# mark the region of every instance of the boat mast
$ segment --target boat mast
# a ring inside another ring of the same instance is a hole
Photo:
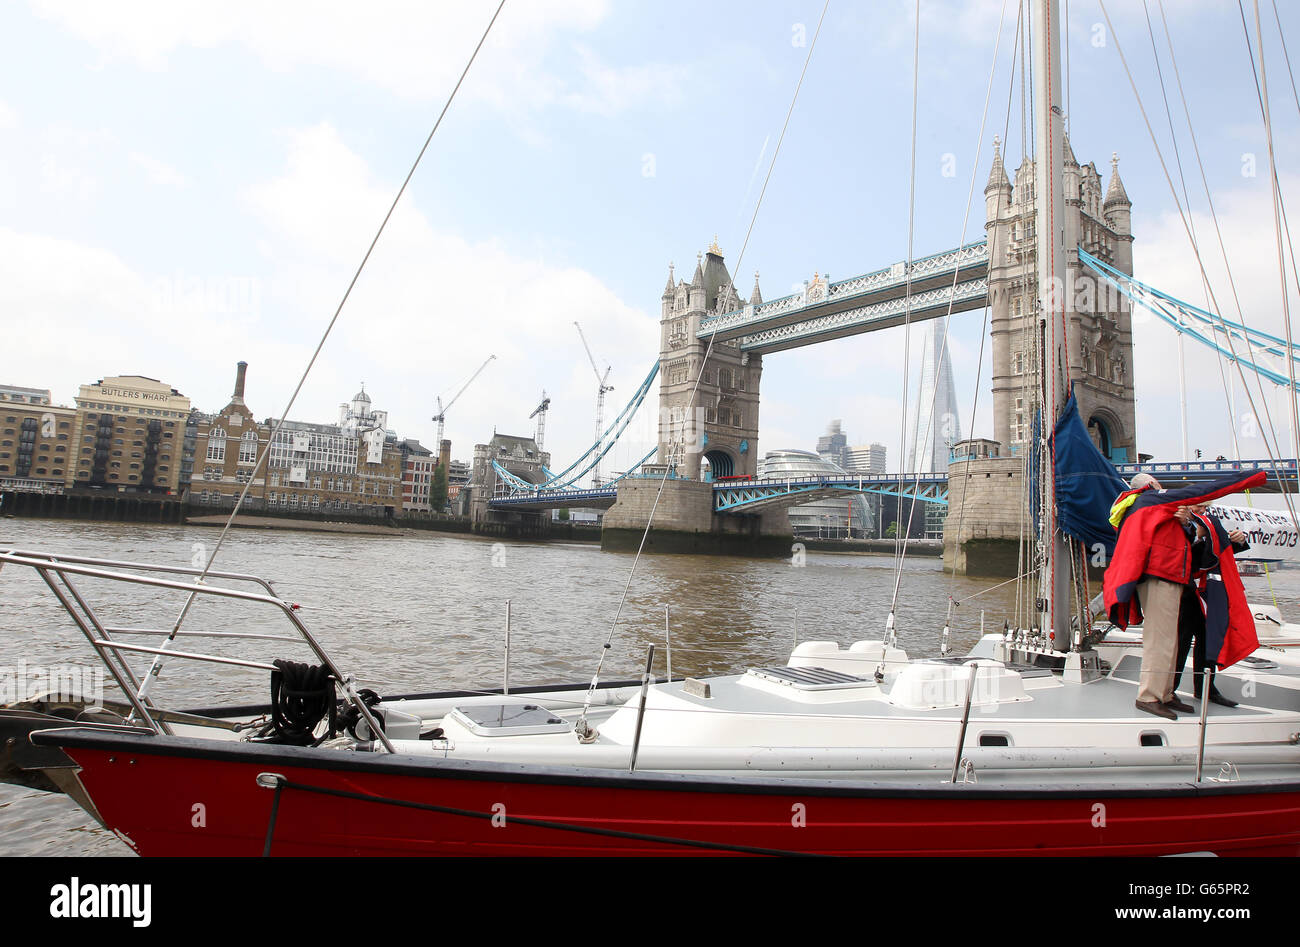
[[[1038,24],[1034,54],[1034,71],[1038,79],[1034,106],[1036,147],[1035,178],[1038,297],[1043,329],[1043,375],[1042,433],[1044,440],[1042,483],[1045,500],[1041,520],[1044,555],[1042,585],[1045,602],[1044,630],[1051,632],[1056,650],[1070,651],[1069,621],[1071,612],[1070,547],[1058,529],[1055,500],[1054,425],[1068,394],[1068,369],[1066,291],[1065,203],[1063,197],[1063,152],[1064,130],[1059,35],[1059,0],[1037,0]]]

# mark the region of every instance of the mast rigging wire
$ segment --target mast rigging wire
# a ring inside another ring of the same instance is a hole
[[[587,713],[623,610],[661,498],[676,455],[675,443],[670,442],[670,450],[664,460],[664,470],[622,593],[583,705],[582,713],[576,726],[580,734],[586,735],[591,732],[587,722]],[[831,0],[824,0],[824,4],[781,130],[735,264],[738,273],[746,251],[794,110]],[[686,431],[705,368],[712,352],[719,326],[716,322],[711,333],[687,404],[686,415],[683,419],[681,443],[683,452],[686,447]],[[722,290],[734,290],[734,281]]]
[[[902,407],[900,414],[900,459],[899,488],[900,503],[896,508],[901,516],[901,500],[904,485],[903,468],[907,462],[906,427],[910,361],[912,261],[913,255],[915,204],[916,151],[919,79],[920,0],[915,0],[914,11],[915,15],[910,160],[907,253],[905,264],[904,345]],[[895,526],[895,546],[896,576],[885,636],[887,646],[892,643],[895,611],[902,572],[905,543]],[[910,532],[916,501],[912,500],[905,535]]]
[[[980,123],[976,138],[970,179],[958,247],[965,245],[974,188],[978,174],[980,153],[995,79],[1006,12],[1007,0],[1003,0]],[[947,356],[949,335],[952,320],[955,292],[959,279],[959,261],[955,261],[948,308],[944,321],[944,335],[937,361],[940,366]],[[985,334],[982,328],[974,398],[972,403],[970,432],[973,437],[985,339]],[[906,557],[910,531],[910,527],[903,538],[891,612],[895,607],[901,582],[902,564]],[[937,376],[931,395],[924,440],[929,440],[933,425],[939,387]],[[959,541],[965,511],[964,504],[969,477],[963,480],[962,503],[959,509],[957,535]],[[917,502],[916,498],[920,485],[920,468],[915,471],[912,502],[909,513],[909,524]],[[922,407],[918,402],[918,430],[915,444],[921,445],[919,421]],[[991,244],[988,251],[990,270],[993,266],[994,251]],[[956,572],[955,567],[949,579],[950,596]],[[988,305],[984,309],[984,326],[988,320]],[[900,498],[902,492],[900,479]]]
[[[1162,0],[1157,0],[1174,75],[1183,107],[1189,135],[1197,161],[1215,229],[1219,234],[1217,221],[1205,174],[1197,140],[1191,119],[1190,111],[1181,82],[1181,76],[1172,42],[1172,34],[1168,27]],[[1240,445],[1238,440],[1232,382],[1220,358],[1219,365],[1230,415],[1229,426],[1234,458],[1240,458]],[[1206,295],[1206,310],[1212,308],[1214,297],[1203,266],[1201,271],[1203,291]],[[1236,299],[1235,286],[1229,269],[1228,275]],[[1239,315],[1242,309],[1238,301],[1237,308]],[[1220,246],[1222,247],[1222,237],[1219,233]]]
[[[1115,41],[1115,45],[1138,106],[1181,219],[1190,239],[1191,234],[1187,219],[1187,215],[1179,199],[1162,152],[1160,148],[1122,48],[1118,35],[1115,30],[1107,9],[1105,0],[1098,1],[1110,32]],[[1273,447],[1270,446],[1262,426],[1260,432],[1270,459],[1274,462],[1275,472],[1280,472],[1276,462],[1278,458],[1276,434],[1266,400],[1263,396],[1262,381],[1256,378],[1259,389],[1269,432],[1273,434]],[[1258,419],[1259,412],[1253,395],[1250,390],[1241,363],[1237,362],[1236,366],[1252,410]],[[1300,524],[1290,494],[1282,493],[1294,525],[1300,530]],[[1204,263],[1194,244],[1193,251],[1204,280],[1208,283],[1208,277],[1204,269]],[[1227,265],[1226,248],[1215,216],[1216,231],[1225,260]],[[1229,347],[1236,356],[1231,335],[1227,335]],[[1232,279],[1229,267],[1229,280],[1236,298],[1235,283]],[[1253,360],[1253,348],[1247,339],[1248,352]],[[1240,312],[1240,305],[1238,300],[1239,317],[1244,321],[1244,316]],[[1214,307],[1216,314],[1219,307],[1216,301]],[[1208,181],[1206,184],[1207,198],[1209,197]],[[1204,181],[1204,171],[1202,166],[1202,175]]]
[[[1281,284],[1281,298],[1285,336],[1289,351],[1292,342],[1289,293],[1287,284],[1280,205],[1282,200],[1277,170],[1267,82],[1264,48],[1258,0],[1254,0],[1255,23],[1259,57],[1257,81],[1257,93],[1265,129],[1269,160],[1278,267]],[[1300,412],[1297,408],[1294,362],[1289,356],[1286,360],[1288,376],[1290,381],[1289,396],[1291,411],[1292,457],[1300,457]],[[1239,0],[1238,5],[1245,26],[1244,8]],[[1254,74],[1254,58],[1252,54],[1252,74]],[[1246,38],[1249,49],[1249,33],[1247,29]]]
[[[506,0],[501,0],[469,58],[379,226],[363,257],[358,265],[289,400],[277,421],[220,534],[212,552],[195,582],[202,584],[224,543],[240,508],[253,484],[259,472],[267,463],[272,443],[284,424],[304,384],[341,314],[342,310],[433,139],[500,14]],[[174,640],[197,595],[190,593],[163,647]],[[161,654],[155,658],[141,690],[147,688],[149,680],[156,677],[161,668]]]

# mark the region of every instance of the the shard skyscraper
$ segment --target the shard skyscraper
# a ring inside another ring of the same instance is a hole
[[[962,439],[959,414],[948,350],[944,343],[945,335],[943,320],[937,319],[928,322],[921,360],[921,377],[917,403],[912,407],[906,472],[934,473],[947,471],[952,447]]]

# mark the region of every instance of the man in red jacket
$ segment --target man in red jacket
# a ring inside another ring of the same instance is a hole
[[[1266,475],[1258,471],[1177,489],[1164,489],[1150,474],[1137,474],[1112,507],[1110,521],[1119,532],[1115,551],[1104,577],[1105,602],[1110,619],[1121,628],[1140,621],[1143,626],[1143,655],[1136,709],[1167,719],[1177,719],[1175,711],[1190,712],[1194,709],[1173,695],[1173,673],[1178,641],[1178,622],[1182,588],[1192,579],[1192,549],[1185,529],[1197,505],[1264,483]]]

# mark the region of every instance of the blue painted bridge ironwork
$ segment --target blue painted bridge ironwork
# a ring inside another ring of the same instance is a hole
[[[947,473],[912,474],[867,476],[835,475],[818,477],[733,481],[713,484],[713,510],[719,514],[743,515],[767,509],[788,508],[831,495],[859,493],[874,493],[948,505],[949,483]],[[1215,460],[1129,464],[1118,465],[1116,469],[1125,480],[1140,472],[1150,473],[1168,484],[1209,482],[1239,472],[1257,469],[1266,471],[1267,483],[1256,491],[1265,493],[1300,492],[1300,466],[1294,458],[1275,461],[1265,459],[1237,461]],[[490,508],[536,511],[563,508],[610,508],[617,498],[617,487],[612,484],[593,489],[530,489],[496,497],[489,501]],[[633,475],[638,479],[658,479]]]
[[[755,480],[714,484],[714,510],[718,513],[750,513],[765,509],[788,508],[831,495],[859,493],[872,493],[910,498],[947,505],[947,473],[851,476],[844,474],[772,480]]]
[[[923,501],[947,504],[947,478],[944,474],[904,475],[901,493],[898,475],[854,476],[845,475],[783,479],[734,481],[713,484],[713,508],[716,513],[739,515],[770,509],[794,506],[832,494],[873,493],[916,498]],[[535,511],[562,508],[609,508],[616,499],[617,487],[610,485],[586,490],[554,490],[542,489],[520,490],[490,499],[489,508]],[[652,476],[640,479],[658,479]]]
[[[1155,476],[1165,486],[1172,484],[1209,482],[1241,472],[1249,472],[1257,469],[1266,472],[1267,480],[1263,487],[1257,488],[1256,492],[1273,493],[1300,493],[1300,467],[1295,459],[1256,459],[1239,461],[1215,460],[1152,462],[1116,465],[1116,469],[1126,480],[1141,471]]]

